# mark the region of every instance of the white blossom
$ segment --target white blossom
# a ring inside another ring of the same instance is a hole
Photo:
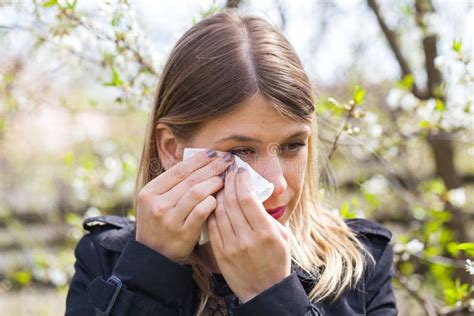
[[[368,128],[368,133],[371,137],[375,138],[379,138],[382,134],[383,133],[383,129],[381,125],[379,124],[373,124],[375,125],[370,125]]]
[[[467,151],[467,153],[469,156],[474,157],[474,146],[471,146]]]
[[[385,157],[389,158],[393,157],[397,157],[399,154],[399,148],[395,147],[390,147],[385,153]]]
[[[400,101],[401,108],[406,112],[410,112],[411,111],[416,107],[419,102],[419,101],[412,93],[408,93],[402,97]]]
[[[443,68],[445,65],[446,61],[446,57],[444,56],[437,56],[434,60],[435,67],[439,70],[443,69]]]
[[[107,157],[104,161],[105,166],[107,170],[106,174],[104,175],[103,180],[104,183],[107,188],[112,188],[115,184],[121,178],[123,173],[122,164],[120,160],[120,159],[115,158],[111,157]]]
[[[378,120],[378,115],[372,112],[367,112],[363,118],[363,119],[367,125],[370,125],[377,124]]]
[[[474,275],[474,264],[470,259],[466,259],[465,266],[466,271],[471,275]]]
[[[64,46],[73,50],[74,51],[79,53],[83,51],[82,39],[78,38],[78,36],[72,35],[68,35],[70,36],[65,36],[61,39]]]
[[[405,248],[408,253],[413,254],[417,253],[423,250],[424,248],[424,244],[417,239],[415,238],[406,244],[406,248]]]
[[[405,245],[400,243],[398,243],[393,246],[393,249],[395,253],[400,253],[404,251],[405,249]]]
[[[102,215],[100,210],[97,207],[91,206],[86,211],[84,215],[84,219],[92,217],[94,217]]]
[[[367,134],[373,138],[378,138],[382,135],[383,131],[382,125],[378,124],[378,115],[374,113],[370,112],[367,112],[364,117],[363,120],[367,126]]]
[[[429,99],[429,100],[420,106],[416,108],[416,113],[419,119],[422,120],[434,123],[438,121],[440,117],[440,112],[436,110],[436,101],[433,99]]]
[[[363,190],[370,193],[375,194],[383,194],[387,192],[388,190],[388,184],[386,178],[382,175],[377,174],[379,175],[375,175],[371,178],[363,183],[362,186]]]
[[[57,268],[49,268],[48,270],[48,274],[51,281],[54,285],[58,286],[62,286],[66,284],[67,282],[67,276],[65,272]]]
[[[72,188],[75,195],[78,199],[83,201],[87,200],[90,196],[90,191],[89,193],[88,187],[85,182],[81,179],[75,178],[72,182]]]
[[[402,90],[397,88],[394,88],[390,90],[389,93],[386,98],[386,101],[388,105],[391,109],[396,109],[401,105],[399,104],[401,99],[405,93],[406,92]]]
[[[124,196],[129,196],[133,193],[134,187],[134,181],[130,180],[125,182],[119,187],[119,190],[123,197]]]
[[[458,187],[460,188],[453,189],[448,191],[448,199],[450,203],[457,207],[462,207],[465,205],[466,201],[466,195],[464,187]]]
[[[117,149],[117,144],[110,140],[108,140],[104,142],[99,142],[95,144],[94,149],[98,154],[104,157],[109,156],[114,154],[114,153]]]
[[[438,36],[444,35],[445,31],[444,29],[446,23],[439,14],[433,13],[428,13],[423,16],[423,21],[426,26],[426,31],[427,35],[440,35]]]

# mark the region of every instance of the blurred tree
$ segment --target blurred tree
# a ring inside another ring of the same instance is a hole
[[[386,85],[367,88],[354,84],[338,93],[316,100],[321,148],[321,178],[331,178],[331,166],[346,179],[337,185],[343,196],[329,205],[346,218],[367,215],[395,229],[395,248],[396,286],[419,304],[426,315],[463,315],[474,311],[473,265],[474,249],[472,232],[468,229],[473,222],[472,200],[467,192],[472,189],[474,174],[471,161],[466,164],[466,158],[457,159],[456,142],[472,143],[474,128],[473,71],[472,54],[459,39],[453,39],[451,51],[438,54],[440,34],[436,32],[437,10],[430,0],[395,2],[367,0],[367,7],[374,15],[400,68],[400,79],[389,86],[389,91],[384,102]],[[33,282],[47,283],[65,289],[65,276],[71,277],[72,246],[81,235],[80,223],[83,217],[107,213],[133,216],[130,196],[136,172],[140,138],[129,135],[140,135],[156,79],[163,59],[146,38],[130,1],[100,2],[97,7],[80,6],[81,1],[50,0],[25,3],[0,3],[0,10],[15,10],[18,22],[7,24],[0,21],[0,36],[24,34],[33,42],[24,57],[5,54],[0,66],[0,145],[15,122],[15,115],[51,101],[46,97],[50,88],[59,84],[52,74],[63,68],[74,85],[78,87],[85,76],[88,84],[79,87],[88,99],[84,102],[78,102],[68,95],[53,96],[76,119],[89,110],[102,111],[108,116],[127,115],[126,124],[116,127],[117,138],[96,140],[85,137],[71,140],[73,147],[61,155],[56,167],[62,170],[55,180],[54,188],[60,192],[51,221],[57,216],[69,225],[67,237],[71,237],[61,250],[61,261],[54,261],[47,253],[36,254],[31,262],[3,272],[0,264],[0,282],[5,288],[24,287]],[[24,223],[32,223],[43,215],[25,216],[11,204],[0,204],[0,225],[25,233]],[[317,3],[325,14],[318,22],[321,27],[313,39],[310,54],[314,56],[323,45],[320,40],[331,23],[331,15],[339,14],[337,4],[324,1]],[[1,149],[0,166],[7,188],[19,186],[16,168],[28,169]],[[193,23],[228,7],[250,5],[247,1],[229,1],[220,7],[214,4],[189,20]],[[35,81],[36,85],[25,84],[24,78],[32,75],[25,69],[30,59],[40,66],[50,66],[48,71],[40,70],[40,80]],[[390,27],[386,17],[389,10],[403,6],[399,27]],[[290,18],[286,11],[288,4],[279,0],[276,5],[282,29],[286,29]],[[113,105],[102,105],[93,100],[91,87],[113,97]],[[101,124],[88,122],[94,118],[88,115],[80,126],[81,133]],[[403,39],[415,31],[419,41],[404,48]],[[320,194],[329,201],[330,186],[324,186]],[[421,56],[424,61],[422,67],[413,61],[413,55]],[[344,160],[346,156],[355,157],[350,163]],[[424,153],[424,147],[429,148],[431,155]],[[63,237],[54,242],[64,243]]]

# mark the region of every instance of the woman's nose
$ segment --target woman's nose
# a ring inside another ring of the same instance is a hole
[[[279,157],[276,155],[265,159],[265,160],[260,162],[260,166],[257,167],[257,172],[274,185],[273,195],[280,195],[284,193],[287,187],[287,182],[285,178],[284,169]]]

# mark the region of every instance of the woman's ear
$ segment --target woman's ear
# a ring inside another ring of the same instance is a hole
[[[182,160],[182,154],[184,149],[177,139],[168,125],[164,123],[158,123],[155,129],[155,136],[156,146],[163,168],[167,170],[177,163]]]

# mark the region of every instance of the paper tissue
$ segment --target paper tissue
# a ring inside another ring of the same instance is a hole
[[[262,202],[269,198],[272,193],[274,188],[273,184],[269,182],[254,170],[252,167],[235,155],[233,155],[237,167],[242,167],[249,171],[250,177],[252,187],[260,201]],[[183,160],[188,158],[193,155],[199,152],[208,149],[204,148],[185,148],[183,154]],[[209,240],[208,238],[207,225],[203,225],[201,230],[201,234],[199,240],[199,245],[206,244]]]

